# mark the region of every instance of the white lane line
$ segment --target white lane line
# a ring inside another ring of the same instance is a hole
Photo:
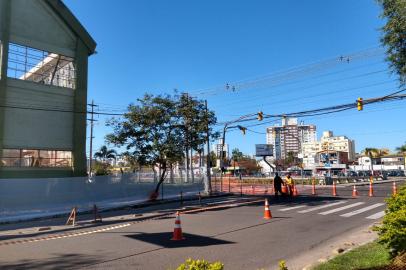
[[[341,207],[337,208],[327,211],[319,213],[319,214],[324,215],[325,215],[337,212],[350,208],[358,206],[364,204],[364,202],[359,202],[355,203]]]
[[[340,216],[345,217],[349,217],[365,212],[370,210],[381,206],[385,204],[383,203],[378,203],[371,205],[348,213],[340,215]]]
[[[366,219],[378,219],[384,216],[385,215],[385,211],[381,211],[381,212],[376,213],[370,216],[366,217]]]
[[[345,203],[347,202],[345,201],[337,201],[339,202],[331,203],[327,203],[329,204],[313,207],[312,208],[300,211],[297,212],[300,213],[306,213],[322,209],[338,205]]]
[[[296,209],[306,207],[306,205],[301,205],[299,206],[295,206],[282,209],[279,209],[279,211],[287,211]]]

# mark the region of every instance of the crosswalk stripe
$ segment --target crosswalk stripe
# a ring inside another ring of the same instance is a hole
[[[338,205],[345,203],[347,201],[337,201],[339,202],[331,203],[325,205],[314,207],[313,207],[309,209],[298,211],[298,213],[306,213],[322,209]]]
[[[306,207],[306,205],[299,205],[301,206],[288,207],[288,208],[281,209],[278,211],[287,211],[296,209]]]
[[[376,213],[370,216],[366,217],[368,219],[378,219],[384,216],[385,215],[385,211],[381,211],[381,212]]]
[[[319,214],[324,215],[325,215],[337,212],[350,208],[358,206],[364,204],[364,202],[359,202],[355,203],[341,207],[337,208],[327,211],[319,213]]]
[[[365,212],[370,210],[381,206],[385,204],[383,203],[378,203],[371,205],[348,213],[340,215],[340,216],[345,217],[349,217]]]

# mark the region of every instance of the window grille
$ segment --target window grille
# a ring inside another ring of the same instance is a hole
[[[9,43],[9,48],[7,73],[7,77],[16,79],[30,81],[43,84],[75,89],[76,85],[76,72],[73,58],[28,47],[13,43]]]

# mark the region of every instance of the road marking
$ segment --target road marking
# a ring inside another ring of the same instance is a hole
[[[306,205],[299,205],[301,206],[287,207],[289,208],[279,209],[279,211],[287,211],[296,209],[306,207]]]
[[[380,211],[382,212],[379,212],[370,216],[366,217],[368,219],[378,219],[384,216],[385,215],[385,211]]]
[[[300,211],[297,212],[300,213],[306,213],[322,209],[338,205],[348,202],[346,201],[340,201],[333,203],[329,203],[325,205],[314,207],[312,207],[312,208]]]
[[[349,217],[365,212],[370,210],[381,206],[385,204],[383,203],[378,203],[371,205],[367,207],[362,208],[355,211],[350,212],[345,214],[340,215],[340,216],[345,217]]]
[[[358,206],[364,204],[364,202],[359,202],[355,203],[341,207],[337,208],[327,211],[319,213],[319,214],[324,215],[325,215],[337,212],[350,208]]]

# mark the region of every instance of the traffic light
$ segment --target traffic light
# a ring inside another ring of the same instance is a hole
[[[263,119],[263,112],[261,111],[259,112],[258,113],[257,119],[260,121],[264,120]]]
[[[363,109],[363,99],[362,98],[358,98],[357,101],[357,107],[358,111],[362,111]]]
[[[247,134],[246,133],[246,130],[247,128],[240,126],[237,127],[242,131],[243,135]]]

